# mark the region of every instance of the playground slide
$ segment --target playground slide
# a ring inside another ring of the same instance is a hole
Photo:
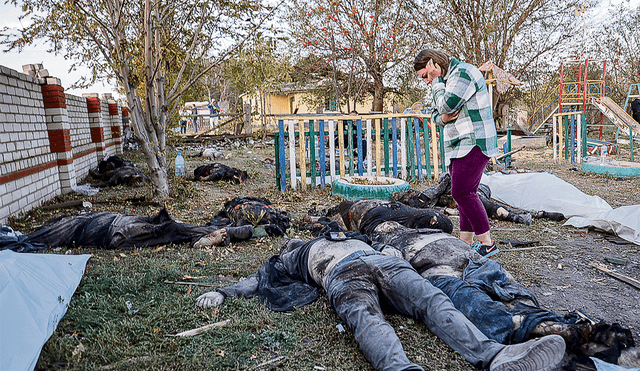
[[[634,136],[640,136],[640,124],[636,121],[609,97],[603,96],[598,98],[594,97],[592,99],[592,103],[620,129],[622,133],[629,135],[629,128],[632,128]]]

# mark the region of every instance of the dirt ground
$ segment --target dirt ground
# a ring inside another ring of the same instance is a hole
[[[640,250],[638,245],[613,243],[604,238],[608,235],[591,230],[563,227],[561,222],[541,222],[535,221],[527,230],[515,232],[519,240],[540,240],[540,245],[556,246],[536,253],[526,252],[504,252],[494,257],[502,262],[524,282],[528,282],[543,307],[561,313],[569,311],[579,311],[597,321],[617,322],[631,329],[637,344],[640,339],[640,289],[614,278],[595,268],[590,264],[599,264],[615,272],[636,279],[640,279]],[[614,208],[627,205],[636,205],[640,203],[640,181],[636,179],[619,179],[589,174],[574,170],[576,166],[571,164],[559,165],[552,164],[550,149],[539,149],[516,154],[516,167],[520,169],[545,170],[572,184],[586,194],[600,196]],[[520,270],[510,265],[511,255],[519,255],[523,263],[531,263],[536,279],[527,279],[527,270]],[[494,228],[493,237],[499,241],[508,232]],[[629,161],[628,151],[623,151],[616,159]],[[519,228],[512,225],[506,228]]]
[[[636,341],[640,344],[640,290],[592,267],[592,263],[602,265],[620,274],[640,281],[640,250],[638,245],[613,243],[607,240],[606,235],[595,231],[562,226],[563,222],[557,222],[544,219],[535,219],[530,226],[491,219],[493,239],[499,241],[538,241],[533,248],[520,249],[503,244],[498,245],[502,251],[493,258],[499,261],[522,283],[529,287],[537,296],[542,307],[563,314],[573,311],[579,311],[596,321],[617,322],[631,330]],[[225,201],[238,196],[256,196],[269,198],[275,207],[291,214],[293,226],[298,225],[310,209],[327,210],[341,201],[332,195],[329,188],[305,191],[299,190],[277,191],[272,160],[274,156],[273,140],[263,142],[259,139],[241,140],[207,141],[203,144],[213,145],[227,157],[214,160],[249,172],[249,180],[239,185],[223,183],[200,183],[171,177],[172,197],[163,204],[174,218],[194,224],[205,224],[220,210]],[[513,169],[539,171],[547,171],[572,184],[585,193],[600,196],[613,207],[640,204],[640,180],[620,179],[586,174],[576,169],[577,165],[553,163],[551,151],[547,148],[520,151],[513,157]],[[136,204],[128,200],[144,198],[149,199],[151,195],[149,186],[129,187],[120,186],[103,190],[91,198],[80,194],[71,194],[57,197],[48,204],[75,199],[89,199],[93,204],[92,210],[153,215],[158,211],[158,206]],[[227,264],[216,274],[233,272],[233,280],[251,273],[264,261],[262,256],[249,257],[240,247],[234,250],[233,246],[217,252],[220,260],[225,259]],[[46,220],[71,210],[46,210],[39,208],[19,218],[12,218],[8,224],[15,229],[28,233]],[[180,148],[186,160],[187,174],[192,174],[195,167],[213,161],[189,156],[197,154],[203,146],[191,145]],[[133,161],[146,171],[140,152],[126,152],[122,157]],[[282,238],[269,241],[258,240],[263,246],[272,246],[266,254],[276,253]],[[308,233],[292,227],[286,237],[309,237]],[[411,183],[412,188],[421,190],[435,184],[433,180],[420,183]],[[623,151],[618,155],[610,157],[628,161],[628,152]],[[454,235],[458,233],[459,219],[453,216]],[[409,343],[405,345],[409,353],[414,352]],[[44,351],[56,355],[57,350]]]

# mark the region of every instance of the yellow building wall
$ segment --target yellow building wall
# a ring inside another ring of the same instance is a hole
[[[266,104],[264,112],[268,115],[290,115],[295,112],[298,114],[316,114],[316,107],[307,106],[304,102],[303,98],[306,93],[302,92],[297,92],[285,95],[279,94],[268,94],[265,100]],[[252,115],[252,131],[257,131],[262,129],[262,123],[259,114],[262,111],[259,96],[256,94],[249,94],[244,97],[245,102],[251,103],[252,112],[258,112],[258,115]],[[365,114],[371,111],[372,98],[367,98],[363,104],[357,104],[356,109],[360,114]],[[271,117],[267,117],[267,131],[270,132],[277,130],[277,118]],[[392,112],[392,107],[385,103],[384,106],[384,112]],[[325,110],[324,113],[339,113],[336,111],[331,111]]]

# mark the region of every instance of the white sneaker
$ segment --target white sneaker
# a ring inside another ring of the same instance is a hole
[[[511,345],[507,346],[495,356],[490,365],[490,371],[549,371],[559,364],[563,357],[566,346],[563,338],[558,335],[548,335],[541,338],[530,340],[524,343]]]

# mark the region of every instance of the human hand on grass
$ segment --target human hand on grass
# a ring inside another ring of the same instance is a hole
[[[216,291],[212,291],[204,294],[198,297],[196,301],[196,305],[203,308],[210,308],[215,307],[223,303],[225,299],[223,294]]]

